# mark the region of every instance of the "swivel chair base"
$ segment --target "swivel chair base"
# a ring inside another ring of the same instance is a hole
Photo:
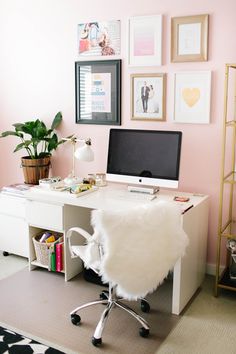
[[[109,284],[109,291],[103,291],[100,295],[100,300],[96,300],[82,305],[73,310],[70,314],[71,318],[71,322],[75,325],[79,325],[81,321],[81,317],[76,313],[79,311],[87,307],[99,304],[107,305],[103,312],[98,323],[91,341],[94,346],[98,346],[102,344],[102,335],[105,324],[108,318],[110,312],[112,308],[116,306],[124,310],[134,317],[142,326],[139,331],[140,336],[145,337],[149,336],[149,330],[150,328],[146,320],[137,313],[127,305],[122,303],[118,297],[117,297],[115,292],[115,288],[112,288]],[[141,301],[141,310],[144,312],[149,312],[150,307],[146,299],[142,298]]]

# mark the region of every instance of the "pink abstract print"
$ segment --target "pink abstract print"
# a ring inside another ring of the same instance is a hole
[[[134,29],[134,55],[137,56],[145,56],[154,55],[155,50],[154,37],[154,33],[153,26],[144,26],[137,25]]]

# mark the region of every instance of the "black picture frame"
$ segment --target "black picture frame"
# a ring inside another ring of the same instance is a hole
[[[78,124],[88,124],[111,125],[121,125],[121,60],[101,60],[97,61],[79,61],[75,62],[75,88],[76,122]]]

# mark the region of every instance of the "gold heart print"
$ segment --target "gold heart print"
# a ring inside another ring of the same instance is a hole
[[[197,88],[184,88],[182,91],[182,95],[185,102],[189,107],[193,107],[198,101],[200,98],[200,90]]]

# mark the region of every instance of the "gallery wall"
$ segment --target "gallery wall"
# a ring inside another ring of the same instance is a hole
[[[88,173],[105,171],[109,130],[111,125],[75,125],[75,95],[74,62],[79,59],[77,47],[77,24],[83,22],[111,20],[121,20],[121,53],[119,57],[122,61],[122,128],[173,130],[182,130],[183,136],[180,176],[180,191],[209,194],[210,200],[208,250],[208,259],[209,271],[215,260],[218,214],[222,129],[224,81],[225,63],[236,63],[235,24],[236,2],[232,0],[223,1],[219,0],[200,0],[196,2],[190,2],[186,0],[151,0],[147,2],[140,0],[134,2],[103,0],[98,1],[64,0],[0,0],[0,131],[8,130],[13,123],[39,118],[49,124],[57,112],[61,111],[63,115],[63,123],[60,130],[61,137],[74,133],[81,137],[91,137],[95,154],[95,161],[89,164],[80,162],[76,164],[76,173],[84,177]],[[174,73],[181,71],[208,71],[212,72],[210,124],[188,124],[173,122],[174,100]],[[171,17],[197,15],[209,13],[209,60],[202,62],[170,63]],[[163,14],[163,26],[162,65],[149,67],[129,67],[128,62],[128,18],[133,16]],[[130,76],[134,73],[167,73],[166,108],[166,122],[147,121],[135,121],[130,119]],[[1,168],[0,186],[23,181],[20,165],[20,152],[12,154],[17,140],[13,137],[0,140],[0,164]],[[71,167],[71,146],[68,144],[60,147],[53,157],[51,174],[66,177]]]

